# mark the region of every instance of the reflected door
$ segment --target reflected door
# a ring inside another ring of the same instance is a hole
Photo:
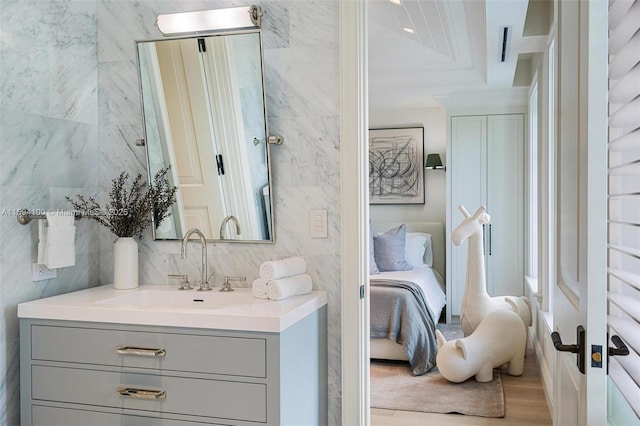
[[[224,202],[225,198],[218,170],[210,165],[203,163],[202,159],[213,159],[218,155],[216,147],[206,86],[203,84],[201,58],[196,44],[191,40],[180,40],[179,43],[158,44],[156,47],[160,66],[171,131],[180,191],[182,198],[184,212],[185,228],[180,231],[183,236],[187,230],[195,227],[201,230],[209,240],[217,237],[217,224],[220,224],[226,215]]]

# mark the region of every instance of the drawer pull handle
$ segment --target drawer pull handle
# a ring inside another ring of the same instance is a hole
[[[145,399],[151,400],[166,399],[166,391],[160,390],[149,390],[133,388],[117,387],[117,394],[122,397]]]
[[[127,346],[116,346],[116,352],[121,355],[145,356],[146,357],[164,357],[166,354],[166,349],[147,348]]]

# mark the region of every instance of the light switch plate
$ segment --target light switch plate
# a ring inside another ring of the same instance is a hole
[[[320,210],[310,210],[309,220],[310,228],[310,234],[311,238],[328,238],[328,223],[328,213],[326,209],[322,209]]]

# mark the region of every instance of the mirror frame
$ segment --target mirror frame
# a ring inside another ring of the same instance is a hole
[[[147,142],[146,125],[142,87],[142,80],[140,59],[138,47],[139,43],[144,43],[188,39],[196,39],[201,37],[239,35],[257,33],[259,38],[262,82],[264,120],[265,124],[265,138],[267,173],[269,190],[269,207],[268,218],[265,218],[270,226],[271,236],[269,240],[212,239],[205,239],[209,243],[227,243],[276,244],[273,184],[273,179],[271,167],[271,147],[269,130],[266,87],[263,36],[261,28],[255,29],[214,31],[204,31],[174,35],[156,39],[134,40],[134,48],[136,60],[138,79],[139,99],[142,116],[143,145],[145,149],[146,168],[148,183],[153,179],[151,174]],[[159,238],[156,234],[156,226],[152,216],[152,235],[154,241],[181,241],[183,238]]]

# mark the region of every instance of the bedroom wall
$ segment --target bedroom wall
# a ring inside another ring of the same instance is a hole
[[[544,218],[535,226],[538,234],[538,264],[537,271],[530,271],[531,276],[525,276],[525,294],[531,302],[533,324],[529,331],[530,339],[536,355],[539,372],[549,408],[553,411],[554,401],[554,377],[557,371],[556,360],[556,351],[550,336],[553,330],[553,315],[548,306],[549,302],[544,302],[549,296],[549,283],[554,281],[548,275],[550,264],[549,248],[554,242],[549,236],[548,228],[550,224]],[[538,161],[537,170],[539,194],[537,207],[539,211],[545,211],[549,209],[547,193],[549,174],[549,163],[540,160],[548,157],[551,142],[547,136],[549,131],[549,97],[550,83],[547,71],[548,65],[548,53],[537,53],[532,56],[530,73],[532,77],[536,76],[538,85]],[[527,211],[531,211],[531,206],[527,206]],[[530,165],[526,174],[530,174]],[[527,154],[531,151],[528,145]],[[525,163],[529,164],[528,156]],[[534,143],[528,139],[528,144]],[[533,79],[529,86],[533,85]]]
[[[424,148],[425,158],[427,153],[439,153],[445,165],[447,164],[446,157],[446,112],[444,108],[436,107],[429,108],[398,110],[384,110],[370,109],[369,114],[370,129],[382,128],[424,127]],[[425,205],[370,205],[370,217],[373,222],[380,221],[433,221],[445,223],[446,211],[446,172],[439,170],[425,170]]]

